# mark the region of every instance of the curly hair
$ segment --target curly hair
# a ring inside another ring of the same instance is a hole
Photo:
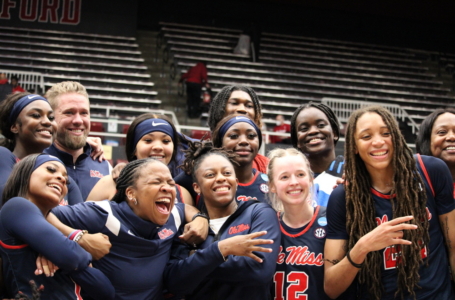
[[[224,157],[230,161],[234,166],[239,164],[234,160],[237,155],[231,151],[224,150],[223,148],[215,148],[211,140],[203,140],[199,141],[188,141],[188,149],[184,150],[185,154],[185,158],[181,167],[187,175],[191,174],[194,182],[198,182],[197,180],[196,173],[200,165],[205,159],[211,155],[219,155]]]
[[[135,131],[138,124],[148,119],[162,119],[168,122],[172,128],[174,136],[173,145],[173,153],[171,158],[171,162],[175,160],[175,156],[177,155],[178,148],[181,142],[180,137],[174,125],[170,119],[165,115],[149,113],[145,113],[135,118],[128,129],[126,138],[125,151],[127,159],[130,162],[137,159],[135,152],[136,152],[136,145],[134,142]]]
[[[416,163],[411,150],[407,145],[395,120],[388,110],[379,106],[371,106],[362,108],[352,113],[347,125],[345,148],[345,170],[346,182],[350,183],[345,185],[346,197],[346,227],[349,237],[346,251],[352,249],[359,239],[377,227],[374,201],[370,189],[372,185],[371,179],[364,163],[359,154],[356,154],[356,147],[355,136],[358,119],[366,113],[375,113],[380,116],[391,133],[393,148],[393,155],[391,163],[394,171],[393,180],[393,187],[390,194],[400,201],[392,201],[392,212],[393,218],[414,215],[413,223],[418,226],[418,230],[410,230],[404,231],[404,239],[411,241],[412,246],[402,245],[395,250],[400,253],[401,260],[397,265],[398,279],[397,283],[398,287],[396,295],[401,294],[402,298],[405,291],[415,298],[414,288],[418,286],[419,278],[419,268],[422,261],[420,244],[429,245],[429,224],[426,211],[427,196],[425,190],[421,188],[425,185],[417,170]],[[369,252],[364,262],[364,267],[359,271],[358,282],[366,287],[372,299],[381,299],[383,288],[381,281],[382,251]]]
[[[258,126],[260,128],[262,128],[262,116],[261,105],[258,97],[255,91],[251,88],[247,86],[239,85],[233,86],[227,86],[223,87],[213,99],[210,106],[208,114],[208,124],[210,131],[214,130],[218,122],[225,117],[226,113],[226,107],[227,103],[233,91],[242,91],[249,94],[254,105],[254,110],[255,114],[254,121]]]
[[[309,103],[301,105],[293,114],[291,118],[291,143],[293,147],[298,149],[298,136],[297,134],[298,130],[296,122],[297,122],[297,118],[301,111],[310,108],[315,108],[319,110],[325,114],[329,122],[333,132],[338,138],[334,139],[334,145],[336,145],[340,136],[340,124],[335,114],[331,108],[324,104],[320,103],[309,102]]]
[[[0,128],[1,132],[5,137],[0,146],[3,146],[13,152],[16,143],[15,138],[15,133],[11,132],[11,128],[12,124],[9,119],[15,103],[20,99],[25,96],[30,95],[30,93],[26,92],[10,94],[5,98],[5,100],[0,103]],[[19,118],[15,121],[21,126],[22,124]]]
[[[423,155],[434,156],[431,152],[431,135],[434,124],[437,118],[441,115],[445,113],[450,113],[455,115],[455,108],[441,108],[436,110],[426,117],[421,124],[419,130],[416,140],[416,152]]]
[[[309,190],[309,198],[312,199],[313,195],[313,172],[311,171],[310,164],[308,160],[305,155],[295,148],[291,148],[283,149],[277,148],[270,151],[267,156],[269,158],[269,162],[267,170],[267,175],[269,179],[269,187],[274,186],[274,175],[275,163],[277,159],[282,157],[289,156],[295,156],[296,158],[300,158],[304,161],[306,168],[306,172],[309,178],[310,183]],[[276,193],[269,192],[267,195],[271,203],[273,208],[277,211],[284,211],[283,206],[281,200],[277,198]]]

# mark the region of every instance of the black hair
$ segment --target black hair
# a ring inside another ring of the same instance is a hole
[[[127,159],[130,162],[137,159],[135,154],[136,150],[136,146],[134,143],[135,130],[138,124],[145,120],[154,118],[158,119],[162,119],[166,121],[171,125],[174,137],[173,142],[174,147],[173,148],[173,153],[171,159],[173,162],[177,154],[178,148],[180,144],[180,136],[171,120],[165,115],[149,113],[146,113],[141,115],[134,119],[129,128],[127,132],[126,141],[125,151]]]
[[[313,107],[323,112],[326,116],[331,126],[333,133],[338,137],[334,141],[334,145],[336,145],[340,136],[340,124],[335,114],[331,108],[324,104],[320,103],[309,102],[309,103],[301,105],[293,114],[291,118],[291,143],[294,148],[298,148],[298,139],[297,132],[298,130],[296,122],[297,122],[297,118],[301,111]]]
[[[16,142],[15,141],[15,133],[11,132],[11,128],[14,124],[10,122],[9,117],[13,109],[14,105],[18,100],[27,95],[31,94],[27,92],[18,93],[10,94],[5,98],[5,100],[0,103],[0,127],[1,133],[6,137],[0,144],[0,145],[12,151],[14,150]],[[20,119],[14,121],[17,122],[21,125]]]
[[[222,126],[227,122],[233,118],[236,117],[240,116],[245,117],[249,119],[254,122],[255,121],[248,116],[240,114],[233,114],[225,117],[221,120],[220,120],[215,128],[212,132],[212,139],[214,147],[219,148],[223,147],[222,143],[223,141],[223,136],[220,135],[219,132]],[[260,135],[258,131],[259,146],[258,149],[260,149],[262,144],[262,135]]]
[[[227,86],[223,87],[213,99],[211,103],[210,108],[208,114],[208,124],[210,131],[214,130],[218,122],[225,117],[226,111],[226,106],[227,102],[231,95],[235,91],[241,91],[246,92],[250,96],[252,101],[254,105],[255,116],[254,121],[260,129],[262,126],[262,116],[261,105],[258,97],[255,91],[251,88],[247,86],[239,85],[234,85],[232,86]]]
[[[122,170],[116,182],[116,193],[111,200],[120,203],[126,200],[127,196],[126,195],[126,189],[131,186],[135,187],[135,184],[141,173],[142,169],[152,163],[163,163],[155,159],[151,158],[141,159],[132,161],[127,164]]]
[[[2,206],[10,199],[14,197],[21,197],[25,198],[28,194],[30,179],[32,174],[34,170],[34,167],[37,157],[42,154],[32,154],[27,156],[18,162],[14,167],[5,185],[3,190],[2,201]]]
[[[451,108],[441,108],[436,110],[426,117],[421,124],[419,130],[416,140],[416,152],[423,155],[434,156],[431,152],[431,133],[435,122],[437,118],[441,115],[445,113],[451,113],[455,115],[455,109]]]

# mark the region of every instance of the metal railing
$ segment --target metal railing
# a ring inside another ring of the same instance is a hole
[[[413,118],[400,106],[396,104],[378,103],[367,101],[348,100],[346,99],[332,98],[324,97],[320,102],[330,107],[335,113],[340,122],[347,122],[352,112],[358,109],[366,106],[377,105],[381,106],[389,110],[396,119],[404,122],[407,118],[409,120],[409,124],[412,129],[412,133],[415,134],[419,127]]]
[[[0,69],[0,73],[5,73],[8,78],[11,79],[11,77],[15,75],[19,78],[19,85],[27,91],[33,91],[36,93],[40,93],[45,91],[44,82],[44,78],[42,74],[37,72],[27,72],[23,71],[11,70]]]

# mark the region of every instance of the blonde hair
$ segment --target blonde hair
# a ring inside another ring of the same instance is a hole
[[[304,161],[307,171],[309,178],[309,182],[310,182],[308,198],[313,200],[313,172],[311,171],[310,164],[308,160],[305,155],[298,150],[294,148],[289,148],[285,149],[275,149],[269,152],[268,156],[269,160],[267,169],[267,173],[269,180],[269,190],[274,184],[273,178],[274,174],[274,170],[275,160],[282,157],[289,156],[295,156],[300,158]],[[271,203],[273,208],[277,211],[283,211],[284,209],[281,200],[277,197],[276,193],[269,192],[267,195]]]
[[[53,110],[55,110],[58,105],[58,99],[57,99],[60,95],[68,93],[76,93],[81,95],[87,98],[87,101],[89,97],[85,87],[81,84],[79,82],[71,81],[63,81],[65,82],[61,82],[54,85],[48,90],[44,96],[49,102]]]

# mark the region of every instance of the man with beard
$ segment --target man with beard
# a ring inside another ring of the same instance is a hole
[[[54,142],[45,152],[60,158],[67,168],[68,175],[72,177],[79,187],[84,201],[100,178],[111,173],[112,168],[106,160],[101,162],[91,159],[90,154],[92,149],[87,142],[87,137],[90,131],[90,104],[87,92],[84,86],[77,82],[66,81],[56,84],[46,92],[45,96],[53,108],[57,125],[57,133]]]

